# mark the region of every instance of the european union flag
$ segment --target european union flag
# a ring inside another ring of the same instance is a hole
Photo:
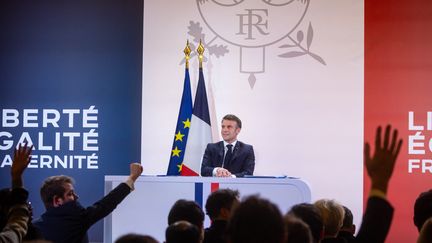
[[[167,175],[180,175],[186,147],[189,130],[191,122],[192,110],[192,100],[190,80],[189,73],[189,69],[186,67],[185,72],[184,86],[181,103],[177,123],[171,153],[170,159],[167,172]]]

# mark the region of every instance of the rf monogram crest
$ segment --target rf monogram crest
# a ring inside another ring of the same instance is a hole
[[[301,30],[296,30],[304,19],[311,0],[196,0],[198,10],[203,21],[208,28],[215,35],[203,42],[208,46],[210,55],[214,55],[219,58],[229,51],[227,46],[212,44],[215,40],[220,39],[227,43],[240,48],[240,73],[249,74],[248,80],[252,89],[255,85],[256,79],[255,75],[261,73],[265,73],[265,68],[266,48],[283,41],[277,48],[287,48],[291,50],[277,55],[282,58],[292,58],[305,55],[308,55],[324,65],[326,65],[325,61],[318,55],[310,51],[313,38],[313,29],[310,21],[306,34]],[[199,22],[190,21],[189,32],[196,39],[204,39],[205,35]]]

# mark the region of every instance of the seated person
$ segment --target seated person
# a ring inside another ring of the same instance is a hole
[[[425,221],[432,217],[432,190],[427,190],[429,191],[422,192],[418,197],[415,202],[414,207],[414,218],[413,216],[414,223],[420,233],[420,231]]]
[[[204,218],[205,216],[203,211],[199,205],[194,201],[179,199],[174,204],[171,208],[168,215],[168,226],[170,226],[175,223],[179,221],[186,221],[196,226],[199,231],[200,239],[200,243],[204,237]],[[167,227],[167,232],[168,234],[169,227]],[[168,238],[167,241],[168,243]]]
[[[353,216],[351,210],[345,206],[343,206],[345,212],[344,217],[343,224],[338,234],[338,238],[342,238],[348,243],[355,242],[355,238],[354,233],[355,235],[356,227],[354,223],[353,225]]]
[[[227,234],[228,242],[233,243],[260,243],[264,242],[269,243],[282,243],[285,238],[285,229],[283,217],[278,207],[273,203],[266,199],[261,198],[258,196],[250,196],[244,200],[234,209],[227,227]]]
[[[286,239],[285,243],[313,243],[313,239],[311,231],[308,225],[300,219],[292,215],[287,214],[284,218],[285,227],[286,231]]]
[[[199,229],[193,224],[187,221],[182,220],[174,223],[168,226],[166,230],[166,239],[165,243],[201,243],[202,241],[201,233]]]
[[[221,134],[224,141],[208,144],[203,157],[201,169],[201,175],[204,176],[229,177],[242,177],[245,175],[252,175],[255,167],[255,158],[253,148],[252,146],[244,143],[237,140],[237,137],[240,132],[242,125],[241,120],[234,115],[229,114],[224,116],[222,120]]]
[[[312,241],[313,243],[317,243],[321,242],[324,233],[324,229],[323,220],[321,216],[321,214],[319,210],[315,205],[308,203],[299,203],[301,204],[294,205],[290,210],[287,215],[288,216],[293,216],[300,219],[308,225],[310,229],[312,236]]]
[[[318,208],[319,212],[320,211],[324,226],[324,237],[321,242],[324,243],[335,243],[339,242],[344,243],[347,242],[343,239],[337,238],[339,231],[342,226],[344,217],[344,210],[341,204],[340,204],[334,200],[324,199],[320,199],[313,204]]]
[[[218,243],[227,242],[225,234],[227,224],[233,210],[239,203],[239,192],[228,189],[221,189],[211,193],[207,199],[205,207],[207,214],[211,220],[211,226],[205,229],[204,239],[204,243]]]
[[[125,235],[124,235],[119,238],[114,242],[117,243],[159,243],[157,240],[152,237],[148,235],[144,235],[138,234],[130,233]]]

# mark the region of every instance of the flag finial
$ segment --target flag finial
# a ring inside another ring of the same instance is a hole
[[[204,50],[204,46],[202,44],[201,39],[197,49],[199,60],[199,67],[202,68],[203,56]]]
[[[190,57],[191,49],[189,45],[189,41],[187,39],[187,43],[185,48],[183,52],[184,52],[185,56],[186,64],[186,68],[189,68],[189,61]]]

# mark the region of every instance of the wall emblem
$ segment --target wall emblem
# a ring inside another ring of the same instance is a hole
[[[307,55],[326,66],[324,59],[311,51],[311,46],[313,39],[313,29],[310,21],[306,31],[297,28],[304,21],[311,0],[196,0],[198,10],[204,23],[214,36],[209,40],[207,39],[200,21],[190,21],[188,28],[188,34],[193,37],[193,42],[198,43],[200,38],[209,51],[209,55],[213,55],[218,58],[223,56],[229,52],[228,45],[220,45],[214,43],[216,40],[221,41],[233,46],[240,48],[239,67],[240,73],[249,74],[248,79],[250,87],[253,88],[256,82],[256,78],[255,74],[265,73],[266,48],[277,44],[280,51],[279,58],[292,58]]]

